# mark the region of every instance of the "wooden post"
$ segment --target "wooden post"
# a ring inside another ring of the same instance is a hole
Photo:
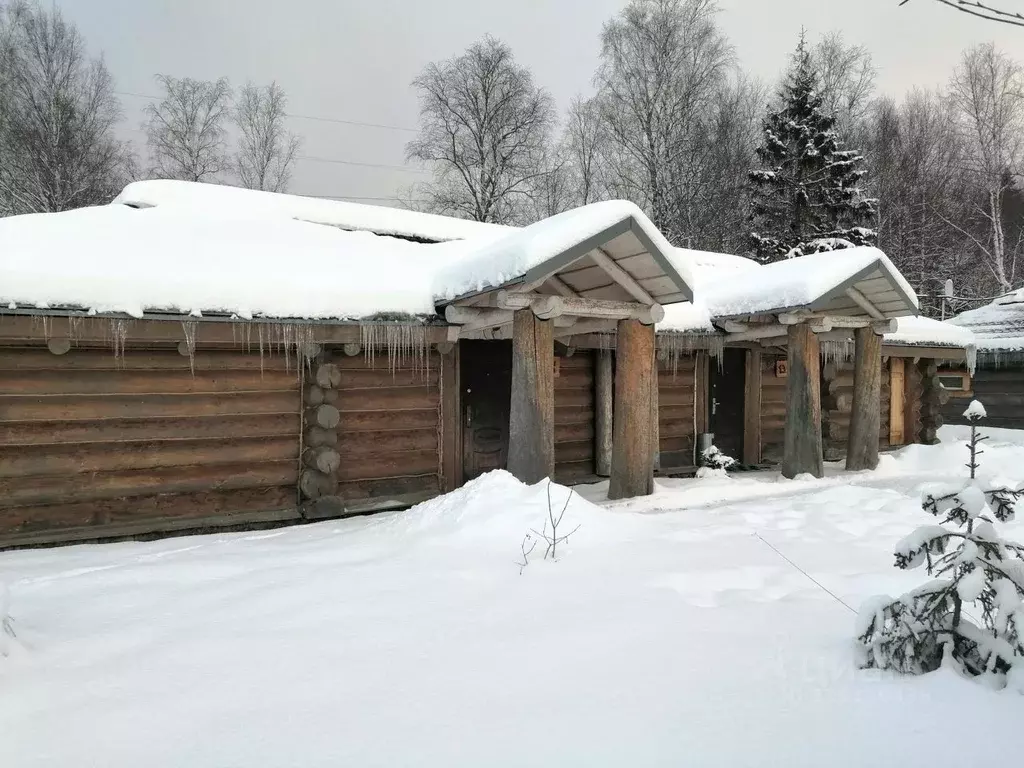
[[[881,337],[870,326],[855,329],[854,391],[847,446],[846,470],[874,469],[878,463],[880,415],[881,367]]]
[[[818,339],[807,323],[789,325],[787,351],[788,373],[786,382],[786,413],[783,468],[781,473],[788,478],[793,478],[800,474],[809,473],[816,477],[823,477],[823,464],[820,391],[820,358]]]
[[[553,321],[538,319],[530,309],[515,310],[513,322],[513,352],[510,415],[508,471],[525,483],[533,484],[554,474],[554,350]]]
[[[463,428],[462,419],[460,369],[460,349],[457,343],[443,342],[437,346],[441,354],[441,443],[442,447],[441,468],[441,492],[449,492],[462,485],[463,475],[462,432]]]
[[[608,498],[615,499],[647,495],[653,492],[653,455],[651,420],[652,410],[651,400],[654,362],[655,331],[653,326],[646,326],[635,320],[619,320],[617,329],[614,410],[614,433],[612,463]]]
[[[613,357],[610,350],[598,350],[597,355],[595,377],[595,470],[598,476],[606,477],[611,475],[613,435],[613,390],[614,386]]]
[[[905,421],[905,358],[890,357],[890,427],[889,442],[892,447],[906,444],[907,440]]]
[[[652,365],[653,374],[651,380],[651,437],[652,459],[652,470],[656,471],[661,469],[660,454],[660,422],[659,403],[660,365],[655,351]]]
[[[692,452],[692,462],[695,467],[701,462],[698,453],[700,435],[709,431],[709,417],[708,408],[710,357],[708,351],[699,350],[695,353],[694,362],[694,428]]]
[[[761,438],[761,352],[757,350],[747,350],[745,363],[743,463],[754,465],[760,463]]]

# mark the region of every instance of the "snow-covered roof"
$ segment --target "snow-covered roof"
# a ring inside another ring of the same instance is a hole
[[[966,349],[974,348],[976,341],[975,335],[968,329],[951,325],[947,323],[921,316],[913,316],[896,319],[897,331],[883,335],[883,343],[887,345],[900,346],[924,346]]]
[[[989,353],[996,355],[1002,353],[1024,353],[1024,289],[1019,289],[984,306],[966,311],[947,321],[947,324],[971,330],[976,338],[978,350],[983,356]]]
[[[113,202],[140,208],[157,207],[222,214],[231,217],[244,216],[279,217],[338,227],[346,230],[363,231],[429,242],[441,242],[464,239],[498,237],[516,228],[394,208],[252,190],[222,185],[169,180],[146,180],[129,184]]]
[[[435,270],[449,258],[458,258],[457,243],[428,245],[364,232],[352,232],[279,217],[240,217],[229,212],[183,211],[174,207],[137,210],[121,205],[107,205],[54,214],[34,214],[0,219],[0,307],[80,309],[140,316],[145,312],[220,313],[247,318],[254,316],[318,319],[357,319],[381,313],[432,315],[435,310],[429,288]]]
[[[561,213],[482,244],[463,260],[458,261],[439,271],[435,278],[434,293],[439,303],[446,303],[503,287],[527,284],[540,289],[547,280],[554,278],[578,296],[589,299],[645,301],[645,296],[663,305],[692,300],[693,279],[685,261],[671,259],[673,248],[636,205],[626,201],[604,201]],[[633,293],[609,273],[625,273]]]
[[[874,248],[860,247],[803,256],[776,262],[754,270],[745,269],[723,280],[716,280],[702,290],[701,299],[715,319],[790,311],[802,309],[855,317],[868,317],[868,313],[850,293],[863,297],[885,318],[915,315],[918,310],[918,300],[915,292],[883,252]]]

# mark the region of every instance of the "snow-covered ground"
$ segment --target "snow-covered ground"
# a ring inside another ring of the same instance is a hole
[[[0,766],[210,767],[299,766],[883,766],[1011,764],[1020,759],[1024,696],[1008,691],[996,693],[944,670],[918,679],[856,670],[852,655],[853,609],[878,592],[897,594],[925,579],[893,568],[892,545],[929,518],[919,510],[917,487],[965,473],[961,431],[947,428],[938,447],[913,446],[884,458],[878,471],[850,475],[834,469],[822,480],[784,481],[773,475],[662,481],[653,497],[613,505],[601,501],[602,487],[583,487],[570,505],[560,531],[582,526],[553,562],[543,562],[539,546],[521,575],[516,563],[525,531],[541,525],[547,510],[544,487],[528,488],[499,472],[408,512],[278,530],[0,554],[0,581],[7,581],[16,637],[0,662]],[[1000,431],[985,448],[984,470],[1024,479],[1024,433]],[[1012,538],[1024,539],[1024,523],[1004,528]],[[566,491],[553,488],[556,505]]]

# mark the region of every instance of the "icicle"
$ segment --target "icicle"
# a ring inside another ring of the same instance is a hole
[[[971,376],[974,376],[977,364],[978,351],[976,345],[971,344],[966,347],[966,361],[969,372]]]
[[[360,326],[360,336],[365,358],[372,368],[377,350],[381,349],[387,352],[389,369],[393,374],[408,360],[415,371],[425,372],[429,365],[429,355],[426,326],[420,323],[377,322],[379,323],[365,323]]]
[[[719,367],[722,363],[724,347],[724,336],[719,334],[689,333],[666,333],[658,335],[658,347],[666,351],[668,360],[674,376],[677,373],[680,359],[691,354],[698,349],[706,349],[710,355],[718,360]]]
[[[827,339],[820,342],[819,351],[820,357],[826,364],[831,362],[840,363],[845,363],[851,361],[854,355],[855,349],[853,341],[849,340],[829,340]]]
[[[189,360],[190,370],[193,376],[195,372],[194,368],[196,343],[196,335],[198,322],[194,320],[182,320],[183,333]]]
[[[111,335],[113,353],[115,358],[116,365],[124,365],[124,355],[126,340],[128,334],[129,322],[121,318],[112,318],[109,322],[109,328]]]

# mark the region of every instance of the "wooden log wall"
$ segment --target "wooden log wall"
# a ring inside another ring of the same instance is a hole
[[[296,486],[299,460],[300,380],[296,360],[239,351],[198,350],[191,362],[172,345],[133,350],[117,358],[109,349],[61,347],[56,355],[41,344],[0,347],[0,543],[36,543],[137,534],[298,517]]]
[[[939,411],[945,424],[969,424],[962,414],[974,398],[980,400],[986,408],[987,417],[980,422],[981,427],[1024,429],[1024,372],[1019,364],[995,368],[978,368],[970,381],[970,390],[947,390],[948,400]],[[939,369],[938,375],[967,374],[963,368],[950,369]]]
[[[439,494],[442,473],[441,434],[441,356],[432,347],[425,366],[414,367],[411,359],[402,367],[392,369],[385,355],[370,360],[355,346],[325,349],[313,366],[317,385],[305,387],[304,469],[300,486],[305,499],[304,514],[310,518],[333,517],[413,504]]]
[[[846,453],[854,395],[854,362],[840,362],[830,361],[822,366],[822,423],[823,449],[825,460],[832,461],[843,459]],[[880,384],[878,437],[880,451],[889,448],[890,426],[890,373],[888,359],[882,362],[882,372]]]
[[[658,385],[660,456],[660,467],[663,472],[693,467],[694,461],[696,355],[692,354],[678,359],[675,365],[667,359],[658,359]]]
[[[761,461],[770,464],[781,464],[784,451],[784,436],[786,412],[786,377],[778,375],[777,363],[786,361],[786,356],[761,354],[761,411],[760,420],[761,442]]]
[[[942,408],[948,400],[948,392],[942,388],[939,382],[937,365],[935,359],[920,359],[917,365],[920,375],[921,398],[920,403],[920,425],[918,435],[918,442],[928,445],[938,443],[937,431],[943,424],[941,412]]]
[[[577,482],[596,476],[595,410],[597,406],[595,394],[596,355],[601,354],[595,350],[576,350],[570,355],[560,355],[555,358],[554,407],[555,477],[559,483]]]
[[[921,409],[923,400],[923,379],[921,369],[917,362],[911,359],[905,359],[904,366],[904,419],[905,439],[907,443],[918,443],[921,439],[922,417]]]

